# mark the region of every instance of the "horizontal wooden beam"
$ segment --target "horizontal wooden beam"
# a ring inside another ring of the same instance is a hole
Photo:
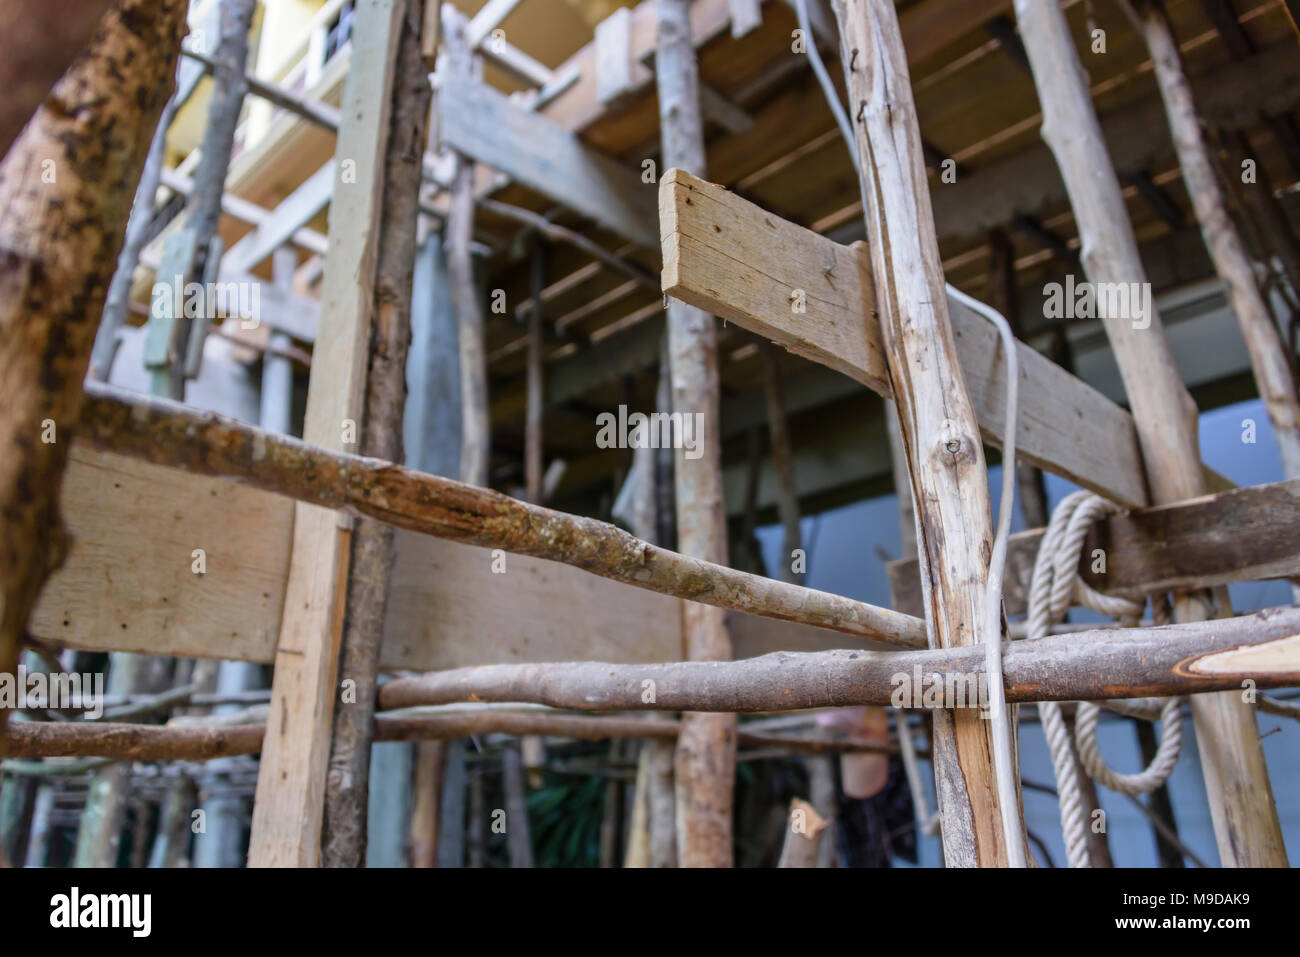
[[[251,270],[293,237],[330,203],[335,181],[335,163],[330,159],[291,193],[252,231],[229,248],[221,265],[239,271]]]
[[[379,690],[380,707],[393,708],[472,701],[527,702],[587,711],[642,710],[748,712],[891,704],[906,682],[913,682],[917,706],[927,706],[921,696],[926,687],[966,689],[966,707],[988,705],[978,692],[978,676],[984,673],[984,650],[976,645],[923,650],[878,652],[839,650],[816,653],[775,654],[736,662],[684,662],[623,666],[592,662],[527,665],[491,665],[393,680]],[[1149,628],[1084,631],[1014,642],[1004,653],[1003,670],[1008,702],[1090,700],[1178,695],[1240,688],[1247,678],[1263,689],[1300,683],[1300,609],[1284,608],[1243,617]],[[955,700],[932,705],[952,708]]]
[[[646,247],[657,246],[655,186],[642,182],[639,173],[582,142],[576,135],[543,116],[517,106],[503,94],[471,78],[439,74],[440,134],[444,144],[471,158],[492,167],[524,185],[577,212],[626,239]]]
[[[925,646],[923,621],[846,598],[753,575],[658,548],[609,524],[520,502],[499,493],[379,461],[324,449],[172,402],[127,393],[109,386],[88,384],[77,433],[80,440],[99,448],[205,476],[222,477],[318,506],[366,516],[400,528],[460,543],[564,563],[624,584],[714,606],[796,622],[907,647]]]
[[[664,265],[662,291],[777,342],[788,350],[846,374],[883,395],[891,395],[865,245],[847,247],[765,211],[721,187],[672,169],[660,183],[660,218]],[[1147,502],[1133,421],[1127,411],[1021,342],[1019,346],[1020,386],[1017,449],[1023,458],[1124,505],[1137,506]],[[949,309],[963,374],[985,439],[1000,446],[1005,426],[1005,374],[997,332],[988,321],[952,301]]]
[[[32,633],[58,647],[267,662],[274,660],[288,574],[294,507],[292,499],[221,479],[188,473],[89,448],[74,440],[62,493],[72,544],[65,562],[44,590],[31,623]],[[501,564],[489,549],[442,540],[398,529],[381,661],[384,669],[425,671],[497,662],[578,659],[648,662],[682,657],[679,600],[598,577],[566,565],[517,554]],[[822,650],[843,646],[846,638],[837,632],[734,612],[727,619],[739,657],[781,650]],[[510,589],[511,601],[498,600],[503,584]]]
[[[1170,590],[1210,588],[1240,581],[1300,577],[1300,479],[1222,492],[1164,506],[1148,508],[1109,517],[1094,524],[1083,545],[1079,568],[1082,581],[1103,593],[1132,598]],[[1013,615],[1027,611],[1028,592],[1034,561],[1045,530],[1037,529],[1010,536],[1004,596],[1006,614]],[[913,614],[921,613],[921,593],[917,560],[909,559],[888,563],[894,608]],[[1104,556],[1104,572],[1094,571],[1098,549]]]
[[[7,758],[94,757],[136,761],[198,761],[260,753],[265,732],[264,722],[235,725],[149,725],[111,722],[21,722],[6,740]],[[575,740],[646,739],[675,740],[680,730],[679,721],[638,717],[591,717],[555,713],[490,711],[432,714],[381,714],[375,716],[373,741],[456,740],[486,734],[535,735]],[[864,753],[895,753],[897,746],[859,738],[782,734],[740,727],[737,742],[746,747],[777,747],[804,754]]]
[[[955,183],[934,185],[936,227],[941,238],[950,239],[975,236],[1011,221],[1017,215],[1035,215],[1058,207],[1067,200],[1064,184],[1049,149],[1040,143],[966,174],[959,173]],[[1283,115],[1300,103],[1300,62],[1293,42],[1286,41],[1252,57],[1190,77],[1199,117],[1210,130],[1242,129],[1258,122],[1263,115]],[[1119,172],[1128,174],[1174,154],[1163,104],[1154,93],[1136,103],[1103,113],[1099,117],[1112,163]]]

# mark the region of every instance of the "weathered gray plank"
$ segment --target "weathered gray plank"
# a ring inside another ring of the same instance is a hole
[[[650,248],[658,245],[657,202],[654,185],[643,183],[638,173],[583,143],[577,136],[542,116],[516,107],[502,94],[479,82],[453,75],[442,80],[439,92],[443,144],[508,176],[587,217],[624,238]]]

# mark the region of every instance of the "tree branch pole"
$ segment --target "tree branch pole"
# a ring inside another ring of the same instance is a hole
[[[1161,0],[1137,0],[1137,21],[1148,45],[1183,177],[1207,248],[1219,276],[1228,285],[1228,298],[1240,326],[1249,353],[1258,391],[1272,423],[1286,479],[1300,477],[1300,399],[1282,339],[1256,282],[1252,266],[1228,210],[1202,130],[1172,27]]]
[[[1112,284],[1145,283],[1146,279],[1118,180],[1110,161],[1085,76],[1064,14],[1058,5],[1031,0],[1015,0],[1015,10],[1042,107],[1042,135],[1060,167],[1082,240],[1081,259],[1090,282]],[[1153,503],[1163,505],[1204,494],[1195,405],[1181,378],[1153,305],[1147,315],[1108,315],[1103,317],[1132,409]],[[1286,866],[1286,855],[1254,713],[1235,693],[1192,699],[1199,750],[1221,861],[1226,866]],[[1202,621],[1229,609],[1215,606],[1215,598],[1207,591],[1177,593],[1173,617],[1180,622]]]
[[[728,562],[720,446],[719,387],[715,320],[698,308],[673,301],[667,313],[673,412],[702,416],[703,434],[699,437],[702,456],[689,460],[680,449],[675,460],[677,538],[682,553],[723,565]],[[675,771],[678,859],[680,867],[725,867],[733,864],[732,829],[736,716],[686,714],[678,741]],[[655,70],[659,105],[663,165],[704,176],[706,163],[699,97],[699,78],[691,32],[689,0],[656,0],[657,25]],[[725,661],[732,657],[731,643],[723,615],[717,607],[689,603],[682,608],[685,655],[693,661]]]
[[[221,0],[219,60],[215,70],[207,122],[200,148],[200,160],[195,172],[187,217],[182,228],[192,231],[196,238],[193,258],[188,264],[181,283],[202,282],[208,269],[209,253],[218,228],[227,175],[239,118],[247,91],[245,72],[248,54],[248,38],[257,4],[255,0]],[[184,316],[181,302],[173,303],[175,323],[167,368],[154,372],[154,392],[178,399],[183,398],[190,349],[201,350],[210,318],[205,311],[193,320]],[[173,282],[173,276],[164,276],[158,281]]]
[[[8,756],[13,758],[102,757],[123,761],[209,761],[260,752],[266,724],[256,721],[244,724],[148,725],[111,722],[15,722]],[[544,736],[572,740],[644,739],[673,742],[680,732],[680,722],[657,717],[585,716],[529,712],[486,711],[437,714],[376,714],[372,740],[437,742],[493,734]],[[893,753],[894,747],[858,738],[783,734],[745,729],[743,724],[738,734],[739,743],[748,747],[783,748],[793,752],[817,755],[840,753]]]
[[[97,381],[108,382],[120,341],[118,334],[125,323],[130,306],[130,293],[134,275],[155,212],[155,201],[165,157],[166,136],[183,102],[181,98],[187,91],[179,89],[168,100],[154,133],[139,184],[114,274],[109,286],[103,314],[93,347],[88,376]],[[191,93],[197,84],[188,87]]]
[[[924,604],[932,644],[943,648],[974,647],[1003,640],[1001,634],[990,634],[988,564],[994,540],[984,449],[953,339],[918,124],[897,14],[888,0],[835,0],[840,29],[841,55],[850,95],[874,283],[879,295],[880,319],[917,513]],[[1003,866],[1013,862],[995,786],[991,722],[968,710],[934,712],[934,761],[946,864],[950,866]],[[1022,820],[1018,794],[1006,818]]]
[[[398,46],[383,189],[383,204],[374,293],[365,415],[362,436],[364,454],[393,461],[403,460],[402,424],[406,393],[405,370],[411,334],[411,301],[416,250],[417,211],[422,159],[426,146],[431,91],[420,38],[424,0],[406,0]],[[362,519],[354,531],[343,640],[340,652],[340,680],[354,680],[355,697],[335,707],[323,827],[322,862],[327,867],[361,867],[365,859],[373,706],[390,579],[394,561],[392,526],[370,519]]]
[[[380,709],[474,701],[527,702],[575,710],[676,710],[746,712],[893,704],[896,690],[921,682],[923,689],[963,678],[972,682],[983,673],[983,650],[975,645],[916,651],[834,651],[807,653],[777,653],[739,661],[620,665],[593,662],[479,666],[392,680],[379,690]],[[1287,649],[1300,631],[1300,609],[1282,608],[1239,618],[1137,629],[1102,629],[1014,642],[1004,653],[1007,701],[1061,701],[1177,695],[1239,687],[1249,677],[1259,688],[1283,686],[1300,676],[1300,664]],[[980,707],[961,707],[980,721]],[[641,701],[648,688],[654,691],[654,702]]]
[[[5,516],[0,531],[0,673],[16,673],[19,643],[45,580],[62,562],[68,542],[59,511],[60,488],[94,338],[149,143],[171,88],[188,5],[180,0],[123,0],[106,14],[86,51],[59,80],[0,163],[0,377],[5,385],[6,405],[0,419],[0,504]],[[0,708],[0,752],[9,711]]]
[[[312,446],[292,437],[273,434],[206,411],[89,382],[77,437],[101,449],[199,474],[219,476],[326,508],[343,510],[436,537],[565,563],[616,581],[716,607],[808,624],[904,647],[925,647],[924,623],[913,617],[839,596],[764,578],[659,548],[607,523],[524,503],[494,491],[419,472],[387,462]]]

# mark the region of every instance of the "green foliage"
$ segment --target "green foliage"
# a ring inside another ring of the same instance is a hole
[[[546,773],[544,786],[529,794],[527,799],[536,867],[595,867],[599,865],[601,823],[604,809],[605,777],[597,775],[577,777]]]

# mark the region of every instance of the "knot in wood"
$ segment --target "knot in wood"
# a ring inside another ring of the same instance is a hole
[[[970,438],[958,424],[952,420],[945,420],[940,429],[938,439],[938,447],[941,453],[954,459],[959,459],[969,455],[972,445]]]

